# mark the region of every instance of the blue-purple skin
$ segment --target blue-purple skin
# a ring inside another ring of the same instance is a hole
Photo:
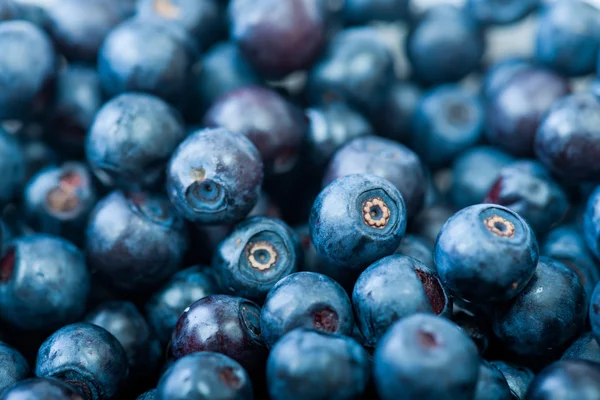
[[[426,265],[429,269],[436,270],[435,264],[433,260],[433,248],[427,240],[417,235],[411,234],[406,234],[403,238],[400,244],[396,250],[395,254],[399,254],[412,257]]]
[[[507,381],[501,371],[494,365],[487,361],[482,359],[479,368],[479,373],[474,400],[512,400],[514,399]]]
[[[191,353],[210,351],[224,354],[238,362],[252,374],[263,371],[268,351],[263,342],[260,325],[260,308],[254,303],[244,298],[225,295],[210,295],[199,300],[187,308],[179,319],[172,334],[171,351],[174,358],[179,359]]]
[[[56,378],[70,383],[84,393],[89,400],[111,399],[115,396],[128,375],[128,364],[126,352],[116,338],[106,330],[98,326],[86,323],[78,323],[64,326],[47,338],[41,346],[38,352],[35,370],[35,375],[39,377]]]
[[[598,341],[600,341],[600,284],[598,284],[594,290],[590,300],[589,309],[589,317],[590,323],[594,337]]]
[[[332,279],[324,275],[311,272],[299,272],[287,276],[278,282],[269,292],[261,311],[260,324],[263,339],[270,348],[286,333],[296,328],[302,327],[328,333],[350,336],[354,323],[351,301],[342,287]]]
[[[600,398],[600,365],[594,362],[583,360],[560,360],[548,366],[538,374],[531,384],[527,393],[526,400],[556,400],[560,399],[569,400],[591,400]]]
[[[297,329],[288,333],[279,340],[272,349],[267,362],[267,382],[271,400],[302,400],[317,399],[348,400],[357,399],[365,392],[370,376],[370,364],[368,355],[361,345],[353,339],[345,336],[328,334],[307,329]]]
[[[496,181],[485,198],[485,202],[502,205],[509,208],[523,217],[535,233],[544,233],[560,223],[566,215],[569,208],[569,200],[566,193],[560,185],[556,183],[546,168],[537,161],[521,160],[512,163],[502,168]]]
[[[486,118],[486,137],[490,143],[516,156],[523,157],[532,155],[534,151],[534,140],[539,143],[539,135],[535,136],[545,115],[557,100],[571,92],[568,80],[554,72],[538,67],[522,68],[513,74],[504,84],[502,88],[495,92],[487,101]]]
[[[435,88],[424,94],[413,117],[412,124],[412,136],[411,141],[412,147],[426,164],[434,168],[450,163],[459,154],[479,142],[482,136],[484,121],[484,107],[478,97],[457,85],[446,84]]]
[[[600,259],[600,187],[597,187],[592,194],[588,198],[584,216],[584,236],[588,247],[597,259]]]
[[[437,276],[436,272],[414,258],[401,255],[392,255],[381,259],[373,264],[362,273],[357,280],[352,293],[352,301],[357,325],[365,339],[365,343],[370,347],[374,347],[387,330],[397,321],[409,315],[420,313],[429,313],[449,317],[452,311],[452,300],[446,293]]]
[[[443,4],[431,8],[418,20],[411,27],[406,43],[406,51],[415,78],[427,84],[438,84],[457,81],[463,78],[478,67],[481,61],[485,47],[482,33],[478,25],[465,11],[451,5]]]
[[[157,390],[156,389],[152,389],[143,393],[135,399],[138,400],[156,400],[157,392]]]
[[[442,284],[453,294],[471,302],[491,302],[506,301],[516,296],[525,286],[534,274],[538,260],[538,245],[534,234],[526,222],[517,214],[503,206],[483,204],[468,207],[458,212],[446,222],[439,233],[435,248],[434,259]]]
[[[540,126],[535,139],[535,151],[539,160],[557,176],[567,179],[571,182],[596,179],[600,173],[600,167],[597,162],[600,151],[600,128],[597,123],[597,119],[600,112],[600,100],[590,93],[583,92],[572,95],[556,101],[546,115]]]
[[[453,204],[456,208],[461,209],[472,205],[481,203],[489,190],[496,180],[501,169],[513,161],[511,156],[496,148],[489,146],[479,146],[468,150],[456,158],[452,166],[453,178],[450,195]]]
[[[0,393],[8,387],[18,382],[23,380],[29,376],[30,370],[28,363],[21,353],[6,343],[0,341]]]
[[[25,21],[8,21],[0,23],[0,46],[3,50],[0,59],[0,78],[3,83],[3,88],[0,94],[0,120],[25,119],[43,111],[52,98],[52,89],[58,65],[58,58],[51,40],[44,32],[34,25]]]
[[[253,390],[250,378],[242,366],[230,358],[222,354],[210,352],[202,352],[189,355],[179,360],[170,368],[166,371],[159,381],[156,392],[156,400],[218,399],[239,400],[253,400]]]
[[[527,368],[503,361],[490,361],[504,376],[512,394],[515,400],[524,400],[528,388],[531,382],[535,378],[535,374]]]
[[[411,232],[420,236],[434,247],[438,235],[442,227],[454,213],[454,209],[447,205],[441,204],[430,206],[422,210],[415,218],[410,227]]]
[[[26,160],[22,148],[14,137],[6,132],[0,126],[0,176],[4,177],[0,181],[0,205],[10,202],[18,193],[24,183],[26,171]]]
[[[499,61],[491,66],[485,73],[482,83],[482,95],[486,98],[492,98],[497,92],[502,90],[504,86],[514,75],[520,71],[531,67],[531,63],[525,59],[516,57],[514,58],[509,58]]]
[[[404,200],[397,188],[390,182],[374,175],[361,174],[343,176],[330,183],[318,196],[313,205],[309,222],[312,241],[318,253],[327,262],[343,270],[360,272],[370,264],[380,258],[394,253],[400,243],[405,232],[407,220]]]
[[[165,285],[154,293],[148,302],[145,307],[148,322],[164,346],[171,338],[172,333],[177,321],[186,308],[196,301],[201,299],[209,295],[217,293],[217,286],[213,279],[204,268],[195,266],[177,272]]]
[[[587,332],[583,334],[568,347],[562,355],[561,359],[580,359],[600,363],[600,347],[592,332]]]
[[[29,181],[24,191],[23,200],[23,207],[28,222],[36,231],[61,236],[77,244],[82,243],[89,215],[95,205],[97,198],[91,175],[86,165],[78,162],[68,162],[59,167],[49,167],[42,170]]]
[[[414,314],[395,323],[378,344],[374,357],[374,379],[381,400],[423,399],[428,400],[448,399],[457,400],[472,400],[475,393],[480,361],[476,346],[466,334],[461,331],[459,327],[444,318],[427,314]]]
[[[116,97],[109,101],[98,111],[86,139],[85,148],[87,159],[93,171],[105,186],[121,186],[129,189],[133,186],[149,187],[157,185],[163,177],[165,167],[170,156],[186,135],[182,120],[176,110],[160,99],[152,95],[135,93],[128,93]]]
[[[261,154],[267,173],[278,174],[290,171],[297,162],[301,145],[308,129],[308,121],[301,111],[276,92],[272,90],[258,86],[251,86],[229,92],[217,100],[207,112],[204,118],[204,125],[211,127],[221,127],[230,131],[243,134],[254,144]]]
[[[182,218],[177,215],[168,200],[162,196],[135,191],[128,192],[114,191],[98,202],[91,215],[86,231],[86,253],[89,266],[104,280],[113,287],[126,292],[135,293],[154,289],[162,284],[180,268],[183,257],[188,245],[188,235],[187,228]]]
[[[234,133],[221,128],[200,130],[193,133],[179,146],[172,156],[167,169],[167,192],[172,203],[179,213],[187,219],[195,223],[212,224],[224,224],[238,222],[249,213],[258,201],[263,177],[263,163],[259,152],[249,139],[240,133]]]
[[[264,217],[253,217],[238,224],[231,234],[219,245],[212,260],[212,267],[218,280],[221,290],[226,293],[256,301],[262,300],[270,289],[282,278],[297,271],[302,261],[302,252],[297,235],[289,226],[279,219]]]
[[[131,302],[115,300],[103,303],[86,314],[84,321],[88,323],[96,325],[105,329],[117,339],[125,351],[129,364],[129,378],[134,380],[152,377],[159,369],[162,351],[160,343],[143,316]]]
[[[350,141],[338,150],[334,155],[325,173],[323,180],[323,188],[335,180],[341,177],[353,174],[370,174],[375,175],[388,181],[395,186],[402,196],[406,205],[406,213],[409,218],[414,217],[422,208],[427,187],[427,182],[425,169],[416,153],[407,147],[392,140],[375,136],[367,136]]]
[[[409,17],[410,5],[409,0],[347,0],[344,4],[342,14],[343,21],[347,24],[352,25],[364,25],[372,21],[383,21],[394,22],[405,19]]]
[[[501,341],[506,348],[514,354],[523,357],[541,357],[547,359],[560,354],[567,344],[579,334],[583,326],[587,310],[585,306],[586,302],[586,295],[584,289],[575,273],[559,262],[546,257],[540,257],[535,273],[525,288],[512,300],[495,306],[492,328],[495,334]]]
[[[39,399],[50,400],[88,400],[72,386],[66,383],[56,379],[38,378],[33,378],[19,382],[8,388],[2,394],[2,400],[35,400]]]
[[[491,329],[487,320],[481,313],[474,313],[469,310],[463,309],[457,304],[454,307],[451,320],[458,326],[460,327],[462,331],[468,335],[477,347],[480,355],[485,354],[490,345],[490,340],[492,337]]]
[[[25,236],[8,243],[4,249],[4,254],[0,260],[0,318],[12,326],[27,331],[39,331],[48,332],[66,324],[75,321],[83,315],[90,290],[90,275],[81,252],[72,244],[61,238],[40,234]]]
[[[309,72],[307,86],[308,96],[312,104],[321,104],[333,101],[344,101],[362,111],[374,110],[382,103],[389,85],[394,79],[394,60],[392,54],[377,30],[372,27],[359,27],[343,30],[336,34],[329,43],[321,58]],[[356,60],[364,60],[370,66],[363,68],[354,68],[350,66],[358,64]]]
[[[269,0],[232,0],[229,5],[230,35],[250,63],[263,75],[270,78],[281,78],[293,72],[307,69],[319,55],[326,41],[326,13],[319,0],[297,0],[291,1]]]
[[[111,96],[127,92],[140,92],[153,94],[179,107],[186,103],[189,92],[189,85],[192,67],[197,57],[194,44],[183,27],[177,26],[160,21],[130,19],[117,26],[106,38],[98,54],[98,70],[104,91]]]
[[[540,0],[469,0],[467,3],[467,10],[477,22],[483,25],[507,25],[518,21],[524,18],[537,9],[540,4]]]
[[[594,72],[600,48],[600,28],[597,23],[600,18],[600,11],[594,6],[584,1],[573,0],[566,2],[562,1],[546,6],[541,13],[537,32],[535,57],[537,62],[567,76],[581,76]]]

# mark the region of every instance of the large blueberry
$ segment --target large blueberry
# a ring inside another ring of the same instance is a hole
[[[512,400],[514,399],[506,379],[500,370],[493,364],[485,360],[481,360],[479,369],[479,373],[474,400]]]
[[[21,353],[4,342],[0,341],[0,395],[4,389],[16,383],[25,379],[29,375],[30,371],[28,363]]]
[[[467,8],[471,15],[480,23],[488,25],[503,25],[513,23],[525,17],[537,8],[540,4],[540,0],[468,0],[467,4]]]
[[[579,359],[592,361],[600,364],[600,347],[592,332],[587,332],[583,334],[568,347],[562,355],[561,359]]]
[[[2,178],[0,181],[0,205],[7,203],[16,197],[24,182],[26,170],[26,161],[24,151],[16,140],[9,134],[0,127],[0,175]]]
[[[70,385],[56,379],[42,378],[32,378],[20,382],[8,388],[4,392],[0,393],[3,400],[36,400],[40,399],[49,400],[88,400]]]
[[[507,362],[503,361],[492,361],[491,363],[503,374],[507,382],[511,392],[514,397],[514,400],[524,400],[526,395],[527,390],[532,380],[534,379],[535,375],[530,369]]]
[[[540,372],[532,382],[527,393],[526,400],[592,400],[600,398],[600,365],[593,362],[582,360],[561,360],[550,365]]]

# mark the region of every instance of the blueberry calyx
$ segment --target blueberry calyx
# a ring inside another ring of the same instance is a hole
[[[387,225],[390,219],[391,214],[389,208],[383,199],[379,197],[375,197],[364,201],[362,205],[363,217],[364,222],[367,226],[372,227],[378,229],[384,229]]]
[[[511,238],[515,236],[516,230],[514,224],[506,219],[497,215],[493,215],[488,217],[484,220],[484,224],[489,231],[494,234],[501,237]]]
[[[258,242],[248,243],[246,247],[246,256],[248,262],[252,268],[261,271],[269,270],[277,263],[278,257],[278,253],[272,244],[266,241],[260,241]]]

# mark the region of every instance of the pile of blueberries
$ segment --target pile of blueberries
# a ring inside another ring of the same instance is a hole
[[[600,48],[600,9],[585,0],[468,0],[461,6],[445,4],[424,8],[405,0],[0,0],[0,400],[354,400],[600,400],[600,186],[600,81],[595,81]],[[535,42],[532,54],[516,56],[508,50],[492,63],[489,56],[492,31],[531,22]]]

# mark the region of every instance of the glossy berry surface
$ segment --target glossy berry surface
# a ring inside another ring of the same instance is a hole
[[[510,388],[502,372],[494,365],[488,361],[482,360],[479,369],[479,374],[474,399],[477,400],[509,400],[513,398]]]
[[[1,393],[3,400],[35,400],[39,399],[50,400],[86,400],[78,391],[68,384],[56,379],[40,378],[33,378],[31,379],[23,380],[10,387]]]
[[[587,332],[583,334],[567,348],[561,357],[561,359],[575,359],[586,360],[598,363],[600,363],[600,347],[592,332]]]
[[[521,400],[525,399],[526,393],[531,381],[535,378],[535,374],[527,368],[503,361],[490,361],[503,375],[510,389],[511,393],[516,400]]]
[[[527,393],[527,400],[547,400],[559,398],[555,388],[560,387],[560,393],[564,393],[565,397],[571,399],[593,399],[600,396],[600,368],[597,363],[581,360],[562,360],[547,367],[534,379]]]
[[[538,0],[468,0],[467,5],[469,13],[480,23],[488,25],[503,25],[512,23],[525,17],[539,6],[540,1]]]
[[[4,342],[0,341],[0,393],[8,387],[16,383],[25,379],[29,375],[30,369],[28,363],[21,353]]]

